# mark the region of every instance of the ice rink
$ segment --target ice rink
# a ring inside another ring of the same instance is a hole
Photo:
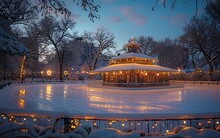
[[[214,86],[192,86],[194,87],[189,86],[182,88],[159,89],[155,90],[147,90],[113,89],[109,89],[93,88],[89,87],[85,84],[73,84],[30,84],[18,85],[14,84],[0,91],[0,108],[33,110],[50,111],[62,112],[65,111],[72,113],[127,113],[129,114],[150,113],[211,113],[220,112],[220,87]]]

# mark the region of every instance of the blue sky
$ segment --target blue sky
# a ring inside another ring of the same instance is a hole
[[[196,10],[196,6],[195,0],[177,0],[174,11],[171,8],[171,2],[174,0],[169,0],[165,9],[162,4],[162,0],[159,0],[158,5],[156,6],[154,11],[151,10],[157,0],[95,0],[95,4],[99,4],[101,7],[100,12],[99,10],[100,19],[96,19],[94,22],[90,21],[88,17],[88,13],[81,10],[79,6],[78,7],[70,1],[66,3],[67,8],[71,10],[73,19],[74,18],[77,23],[75,28],[79,36],[85,31],[90,31],[95,32],[97,28],[102,27],[107,29],[115,35],[115,40],[117,48],[118,49],[122,48],[125,43],[132,37],[147,36],[151,36],[156,40],[160,40],[168,37],[173,39],[183,34],[183,28],[185,25],[185,23],[189,23],[193,15],[195,15]],[[205,5],[205,1],[199,0],[198,9],[198,14],[201,15],[204,11]]]

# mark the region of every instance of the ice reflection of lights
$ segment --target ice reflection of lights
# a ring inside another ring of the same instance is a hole
[[[51,92],[51,88],[52,86],[51,85],[47,85],[46,88],[46,99],[49,101],[51,101],[52,93]]]
[[[20,108],[24,108],[25,106],[25,100],[23,99],[24,95],[25,97],[26,91],[25,89],[20,89],[19,92],[20,100],[19,98],[18,104]]]
[[[98,108],[105,109],[109,112],[120,113],[125,113],[127,112],[123,110],[125,109],[128,109],[133,108],[131,106],[121,105],[108,104],[94,103],[90,103],[89,106]]]
[[[19,106],[20,108],[24,108],[25,106],[25,100],[21,99],[19,101]]]
[[[101,95],[99,96],[91,95],[89,98],[90,101],[93,102],[103,102],[114,103],[115,101],[116,100],[110,99],[109,99],[101,97]]]
[[[21,90],[19,90],[19,95],[21,96],[26,94],[26,90],[19,89]]]
[[[65,84],[63,92],[64,93],[63,97],[64,95],[64,99],[65,101],[68,96],[68,88]]]
[[[88,98],[90,102],[89,106],[107,110],[107,111],[112,112],[121,113],[125,112],[130,109],[134,107],[132,106],[128,106],[131,104],[125,104],[129,101],[124,101],[120,99],[108,97],[102,93],[104,92],[102,91],[101,91],[97,93],[97,89],[87,89],[88,93]],[[140,105],[138,106],[136,106],[135,109],[139,111],[137,112],[141,112],[143,113],[150,110],[169,110],[176,109],[174,107],[162,104],[159,104],[164,102],[166,103],[183,101],[182,100],[182,94],[181,90],[179,91],[172,91],[168,93],[164,93],[167,95],[165,95],[162,93],[159,94],[156,99],[155,98],[157,104],[156,105],[152,105],[148,100],[140,100],[138,104]],[[93,91],[96,92],[94,95]],[[114,103],[119,103],[119,105],[117,104]]]

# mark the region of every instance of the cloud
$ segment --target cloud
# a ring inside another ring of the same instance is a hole
[[[111,16],[110,19],[111,22],[118,23],[123,21],[123,19],[119,16]]]
[[[125,15],[125,19],[126,18],[130,21],[138,25],[144,25],[147,21],[147,17],[138,13],[134,10],[134,7],[124,6],[125,7],[120,7],[119,11],[123,14],[124,17]]]
[[[173,25],[180,25],[188,21],[189,20],[189,16],[188,16],[185,14],[175,14],[177,15],[173,16],[169,19],[169,23]]]

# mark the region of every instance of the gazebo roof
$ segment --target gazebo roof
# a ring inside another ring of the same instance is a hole
[[[166,72],[177,72],[177,70],[165,67],[164,67],[157,65],[147,65],[134,63],[131,63],[127,64],[116,64],[101,68],[95,70],[92,72],[100,72],[115,71],[131,70],[138,70],[151,71]]]
[[[147,55],[139,53],[130,52],[128,53],[124,53],[116,57],[114,57],[110,60],[122,59],[125,58],[129,58],[133,57],[142,58],[154,60],[158,61],[157,60],[157,59]]]

